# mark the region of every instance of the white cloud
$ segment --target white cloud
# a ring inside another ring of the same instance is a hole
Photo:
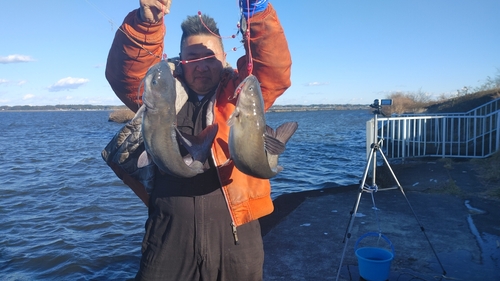
[[[76,89],[90,81],[88,80],[90,79],[82,78],[77,78],[68,77],[61,79],[54,84],[47,88],[50,92],[54,92],[73,89]]]
[[[34,61],[34,59],[29,56],[23,55],[15,54],[13,55],[9,55],[5,57],[0,57],[0,63],[5,64],[11,63],[28,62]]]
[[[0,79],[0,85],[4,84],[5,85],[10,85],[14,84],[18,86],[21,86],[27,83],[29,81],[25,80],[20,80],[16,82],[15,81],[11,81],[6,79]]]
[[[31,94],[25,94],[27,95],[23,96],[23,100],[26,100],[31,99],[35,97],[35,95]]]
[[[330,83],[324,82],[308,82],[310,83],[306,83],[305,86],[316,86],[327,85]]]

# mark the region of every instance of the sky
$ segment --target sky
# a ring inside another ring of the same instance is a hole
[[[277,11],[287,38],[292,57],[292,85],[275,103],[280,105],[297,104],[371,104],[374,99],[383,98],[394,92],[425,93],[432,98],[442,95],[454,95],[464,87],[473,88],[485,83],[486,79],[500,74],[500,0],[313,0],[309,1],[287,0],[269,0]],[[41,0],[4,1],[0,2],[2,13],[0,19],[0,106],[74,104],[121,105],[104,77],[107,55],[116,31],[125,16],[140,5],[138,0]],[[165,53],[170,57],[179,53],[180,24],[187,15],[195,15],[198,11],[216,18],[223,38],[236,34],[239,15],[237,0],[172,0],[171,13],[166,16],[167,33],[165,39]],[[237,58],[244,54],[239,38],[224,40],[228,62],[235,66]]]

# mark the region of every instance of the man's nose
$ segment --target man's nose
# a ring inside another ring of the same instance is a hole
[[[197,62],[196,63],[196,70],[201,72],[206,71],[209,69],[208,62],[207,64],[206,60],[201,60]]]

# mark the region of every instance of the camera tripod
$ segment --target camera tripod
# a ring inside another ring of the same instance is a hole
[[[375,100],[374,104],[370,105],[370,107],[374,108],[373,131],[373,140],[370,152],[367,158],[367,162],[364,171],[362,181],[361,179],[356,201],[350,214],[350,218],[348,224],[343,240],[344,246],[340,263],[337,273],[336,281],[338,281],[340,274],[349,239],[350,239],[355,217],[358,209],[363,192],[373,193],[374,192],[399,189],[403,195],[420,228],[424,235],[443,272],[443,276],[447,275],[442,264],[425,231],[410,203],[404,191],[381,148],[383,138],[378,139],[378,115],[381,114],[381,105],[380,100]],[[377,166],[376,155],[378,151],[381,155],[397,186],[385,188],[379,188],[376,184],[376,170]],[[370,166],[372,169],[371,185],[367,184]]]

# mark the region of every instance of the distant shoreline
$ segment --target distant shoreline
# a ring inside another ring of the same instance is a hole
[[[370,105],[352,104],[322,104],[318,105],[275,105],[270,108],[267,112],[289,112],[310,111],[315,111],[338,110],[359,110],[368,109]]]
[[[125,109],[125,106],[120,106],[98,105],[55,105],[35,106],[23,105],[21,106],[0,106],[0,112],[17,111],[102,111],[109,111],[121,109]]]
[[[0,106],[0,112],[39,111],[111,111],[128,109],[125,105],[120,106],[100,105],[58,105],[36,106],[23,105],[25,106]],[[355,104],[318,104],[314,105],[273,105],[267,112],[289,112],[312,111],[339,110],[356,110],[369,109],[369,105]]]

